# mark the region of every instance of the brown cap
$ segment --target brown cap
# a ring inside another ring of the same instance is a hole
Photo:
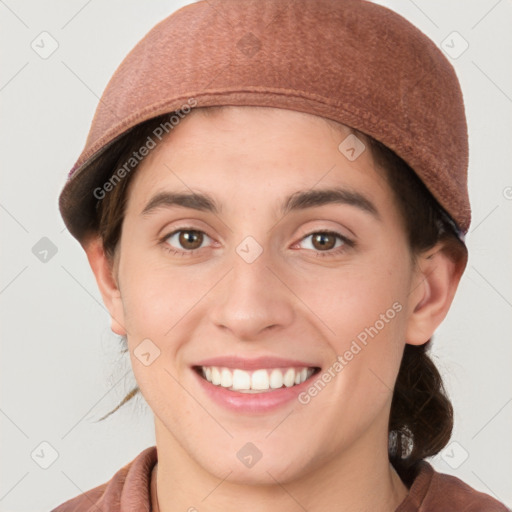
[[[329,118],[368,134],[390,148],[411,166],[455,223],[461,237],[467,232],[471,217],[467,186],[468,137],[462,92],[454,69],[440,49],[414,25],[390,9],[362,0],[208,0],[187,5],[157,24],[128,54],[110,80],[98,104],[84,149],[70,172],[59,199],[59,207],[67,228],[82,243],[91,228],[98,197],[93,192],[114,171],[110,148],[116,147],[133,126],[154,117],[193,106],[238,105],[266,106],[295,110]]]

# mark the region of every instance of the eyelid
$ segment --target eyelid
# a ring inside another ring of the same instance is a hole
[[[351,245],[356,245],[357,237],[353,231],[347,227],[336,224],[337,225],[329,228],[326,224],[327,221],[323,221],[319,227],[314,226],[299,230],[303,233],[298,237],[298,241],[301,241],[308,236],[318,233],[322,233],[333,234],[340,237],[346,244]]]
[[[167,236],[169,236],[177,231],[185,230],[189,230],[200,231],[208,234],[209,225],[203,221],[199,218],[189,218],[184,216],[174,219],[170,222],[167,222],[164,227],[158,230],[158,233],[162,233],[162,236],[158,235],[161,239],[167,232]]]

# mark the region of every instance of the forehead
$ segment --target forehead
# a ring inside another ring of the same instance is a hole
[[[132,180],[129,203],[137,203],[138,209],[157,190],[167,187],[184,191],[194,189],[206,190],[233,199],[246,193],[256,199],[264,201],[298,189],[338,185],[365,189],[367,194],[388,193],[382,173],[375,166],[371,152],[363,140],[355,136],[350,128],[331,120],[305,113],[283,109],[260,107],[216,107],[194,110],[177,125],[148,155],[139,166]]]

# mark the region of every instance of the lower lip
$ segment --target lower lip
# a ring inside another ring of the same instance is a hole
[[[233,391],[211,383],[202,377],[193,369],[191,370],[199,381],[200,385],[213,401],[224,407],[234,411],[248,413],[263,413],[275,410],[297,399],[297,396],[308,387],[314,379],[318,372],[314,374],[303,383],[289,387],[285,387],[266,392],[256,393],[244,393]]]

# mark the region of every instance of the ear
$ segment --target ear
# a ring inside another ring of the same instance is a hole
[[[124,324],[124,310],[121,298],[121,294],[114,273],[114,269],[115,265],[110,263],[104,251],[102,240],[98,235],[90,238],[82,245],[85,251],[90,265],[95,276],[104,303],[109,311],[111,318],[111,330],[117,334],[123,336],[127,334]]]
[[[406,334],[406,343],[413,345],[421,345],[429,341],[435,330],[444,319],[452,303],[454,296],[467,263],[467,250],[460,242],[453,240],[448,240],[437,243],[436,246],[417,257],[417,267],[409,295],[409,307],[411,312],[408,322]]]

